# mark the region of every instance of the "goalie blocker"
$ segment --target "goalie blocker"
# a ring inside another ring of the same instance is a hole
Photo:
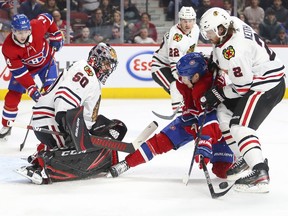
[[[100,148],[92,148],[81,151],[77,151],[71,140],[66,139],[66,142],[71,142],[67,145],[71,147],[61,149],[57,148],[51,149],[47,149],[47,146],[43,144],[39,145],[36,153],[28,158],[28,162],[30,162],[33,166],[23,167],[15,171],[26,177],[36,184],[46,184],[54,182],[87,178],[107,171],[110,167],[118,162],[118,154],[115,150]],[[83,134],[89,135],[89,133],[93,135],[122,141],[127,131],[126,125],[121,121],[115,119],[111,120],[102,115],[98,115],[97,120],[88,133],[87,128]],[[46,136],[51,136],[46,134],[41,133],[37,135],[37,137],[42,136],[41,140]],[[80,128],[86,128],[84,121],[80,121]]]

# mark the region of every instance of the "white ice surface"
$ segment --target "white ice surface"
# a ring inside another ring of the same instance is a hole
[[[189,169],[193,147],[191,143],[176,151],[172,151],[156,157],[150,162],[131,169],[118,178],[112,179],[101,177],[85,180],[56,183],[49,185],[33,185],[27,180],[13,171],[28,162],[22,159],[33,153],[38,142],[31,130],[24,149],[20,153],[19,146],[23,141],[26,130],[19,128],[13,128],[12,134],[6,142],[0,141],[0,216],[45,216],[71,215],[92,216],[176,216],[196,215],[211,216],[241,216],[245,215],[250,216],[287,216],[288,212],[287,161],[288,143],[287,139],[288,127],[288,100],[283,100],[272,112],[258,130],[258,135],[262,144],[263,153],[269,160],[271,184],[270,182],[270,194],[251,194],[239,193],[232,190],[223,197],[216,199],[211,199],[203,172],[194,164],[188,187],[182,183],[182,179]],[[160,123],[157,132],[169,123],[169,121],[160,119],[152,114],[152,110],[162,114],[169,115],[173,112],[170,109],[169,100],[103,100],[100,109],[100,113],[108,117],[122,120],[128,126],[128,131],[124,141],[132,141],[153,119]],[[28,101],[21,102],[17,121],[28,124],[31,116],[31,108],[34,102]],[[221,181],[210,172],[215,191],[220,192],[218,185]],[[121,153],[120,160],[124,158],[127,154]],[[0,104],[3,107],[3,100]]]

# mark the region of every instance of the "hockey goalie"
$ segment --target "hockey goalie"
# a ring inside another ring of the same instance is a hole
[[[61,132],[64,136],[43,133],[39,131],[34,131],[37,139],[42,143],[38,145],[36,153],[28,157],[28,162],[32,165],[22,167],[16,171],[36,184],[48,184],[54,182],[87,178],[107,171],[110,167],[118,162],[118,156],[116,151],[102,148],[87,148],[82,151],[77,151],[77,146],[82,145],[89,141],[91,135],[99,136],[121,141],[124,137],[127,131],[125,124],[119,120],[111,120],[102,115],[98,115],[101,98],[101,83],[104,85],[110,74],[116,69],[117,63],[117,56],[115,50],[108,44],[100,43],[92,48],[88,56],[88,60],[81,60],[75,63],[61,74],[45,95],[41,96],[39,100],[33,108],[33,117],[32,124],[34,127],[43,128],[48,130]],[[78,131],[81,127],[81,136],[75,137],[75,132],[73,128]],[[75,121],[74,115],[83,116]]]

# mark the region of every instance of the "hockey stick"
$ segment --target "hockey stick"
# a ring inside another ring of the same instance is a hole
[[[168,116],[162,115],[157,113],[153,111],[152,112],[153,114],[160,118],[167,120],[172,120],[184,104],[184,102],[182,101],[173,113],[172,115]]]
[[[53,46],[52,51],[54,53],[52,53],[50,61],[47,69],[45,73],[45,79],[46,79],[49,72],[50,68],[51,67],[55,52],[56,52],[56,50]],[[20,145],[20,150],[21,152],[24,147],[28,136],[30,130],[28,129],[27,128],[26,134],[23,141]],[[33,117],[33,114],[32,114],[29,124],[30,125],[32,121]],[[44,82],[40,90],[40,92],[43,90]]]
[[[202,156],[200,160],[200,162],[202,166],[206,180],[209,190],[210,193],[212,198],[214,199],[224,196],[227,192],[231,191],[230,190],[234,185],[233,183],[229,188],[224,191],[217,193],[214,191],[214,187],[213,187],[211,179],[209,173],[207,169],[207,167],[204,161],[204,157]]]
[[[27,130],[23,141],[20,145],[20,150],[21,152],[24,147],[28,136],[30,130],[28,128]],[[29,124],[30,125],[32,121],[33,117],[34,116],[31,116]]]
[[[203,126],[204,126],[207,113],[207,109],[205,106],[202,122],[200,128],[198,132],[197,139],[196,137],[195,145],[193,153],[192,158],[189,169],[188,174],[186,174],[183,178],[183,183],[186,185],[188,185],[189,180],[192,170],[194,162],[194,159],[196,154],[196,150],[197,150],[202,132]]]
[[[189,169],[188,174],[186,174],[183,178],[183,183],[187,185],[188,185],[189,180],[193,166],[194,162],[194,158],[196,154],[196,150],[197,150],[200,139],[202,132],[203,126],[204,126],[207,113],[208,107],[206,106],[204,110],[204,112],[202,122],[199,130],[198,133],[195,143],[194,151],[193,154]],[[212,84],[210,89],[212,89],[214,85],[216,76],[217,74],[217,70],[214,70],[212,78]]]
[[[94,146],[98,147],[111,149],[113,150],[120,151],[128,153],[132,153],[133,152],[139,147],[139,143],[143,143],[157,128],[158,126],[157,122],[153,121],[141,132],[133,142],[129,143],[115,140],[96,136],[90,135],[91,142]],[[11,127],[15,127],[24,128],[26,129],[49,134],[62,136],[65,134],[60,132],[38,127],[34,127],[30,125],[26,125],[16,122],[12,122],[12,121],[8,123],[10,128]]]

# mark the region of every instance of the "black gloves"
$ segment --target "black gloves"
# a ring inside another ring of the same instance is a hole
[[[219,88],[216,86],[214,86],[214,87],[210,89],[205,93],[203,97],[201,97],[201,102],[202,106],[210,108],[218,106],[220,103],[224,102],[225,98],[223,91],[223,89]]]

